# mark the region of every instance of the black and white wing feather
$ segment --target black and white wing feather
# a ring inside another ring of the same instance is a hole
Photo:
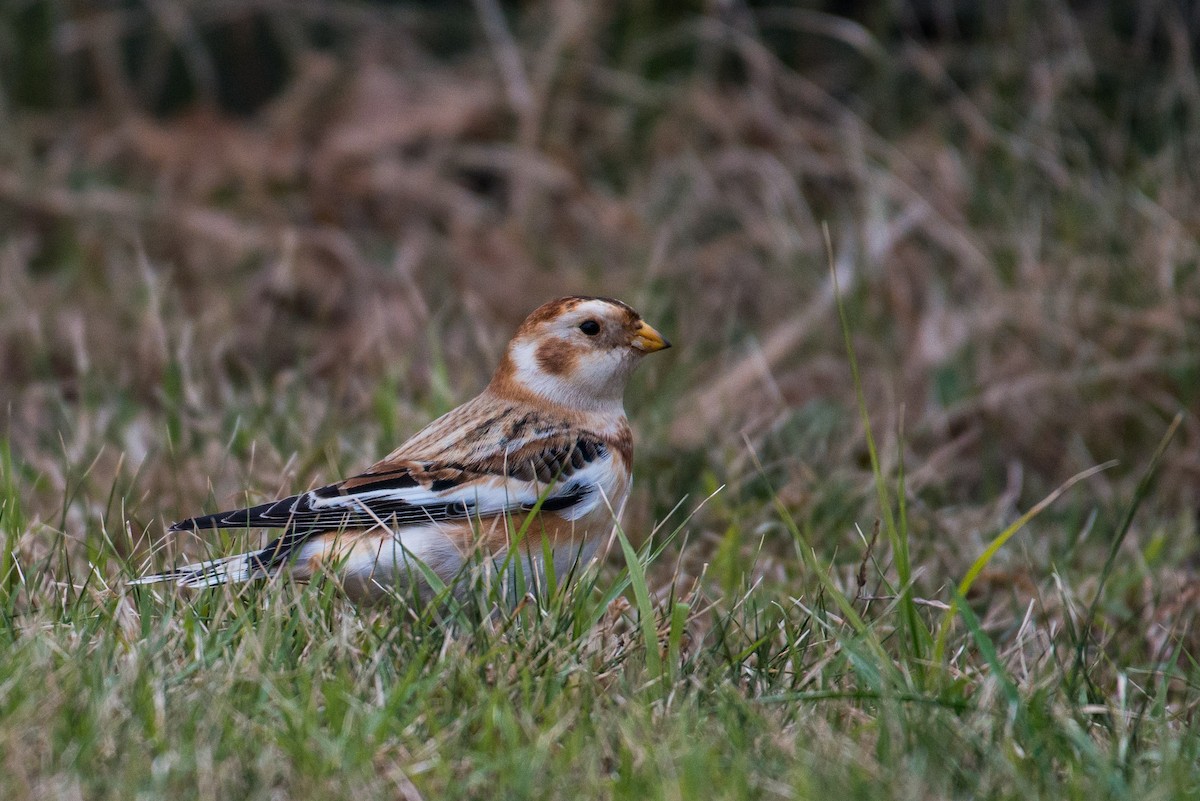
[[[281,535],[256,552],[198,564],[135,580],[135,585],[173,579],[189,586],[207,586],[269,575],[288,561],[299,545],[318,533],[383,526],[394,529],[533,511],[552,512],[568,520],[576,520],[602,504],[614,474],[611,451],[601,439],[587,435],[568,438],[559,436],[526,443],[517,451],[462,463],[385,460],[364,473],[341,482],[260,505],[191,518],[172,524],[170,531],[197,531],[238,528],[284,529]]]
[[[417,462],[381,463],[367,472],[341,482],[260,505],[191,518],[172,524],[170,531],[192,531],[227,528],[282,528],[295,531],[325,531],[386,525],[393,527],[424,524],[529,510],[556,511],[571,520],[586,512],[572,509],[587,499],[610,465],[611,455],[602,441],[592,437],[581,437],[565,445],[561,442],[511,455],[511,459],[480,461],[470,464]]]

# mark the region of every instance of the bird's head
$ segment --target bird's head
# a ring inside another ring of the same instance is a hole
[[[545,303],[527,317],[509,344],[492,383],[493,389],[501,393],[522,391],[568,407],[589,410],[620,406],[629,376],[643,355],[670,347],[669,343],[632,308],[617,300],[595,297],[567,297]]]

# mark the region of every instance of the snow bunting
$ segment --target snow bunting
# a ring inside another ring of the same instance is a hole
[[[133,581],[137,585],[170,580],[188,587],[210,586],[287,573],[303,581],[325,566],[334,569],[350,595],[364,600],[380,596],[431,570],[444,582],[451,583],[476,548],[495,560],[502,560],[519,537],[526,564],[539,571],[545,542],[551,548],[556,575],[563,576],[573,565],[585,563],[610,529],[630,490],[633,439],[622,404],[628,377],[644,355],[669,347],[669,343],[627,304],[603,297],[568,297],[548,302],[537,309],[519,326],[488,386],[474,399],[439,417],[365,472],[334,484],[257,506],[195,517],[170,526],[174,532],[227,528],[270,528],[282,532],[261,550],[193,564]]]

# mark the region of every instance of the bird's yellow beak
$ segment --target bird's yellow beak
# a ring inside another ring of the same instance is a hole
[[[655,329],[642,320],[631,343],[633,347],[646,353],[651,353],[671,347],[670,343]]]

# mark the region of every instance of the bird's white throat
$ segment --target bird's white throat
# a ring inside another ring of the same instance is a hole
[[[569,408],[606,415],[624,416],[623,398],[626,386],[637,361],[636,355],[622,353],[616,350],[606,353],[589,353],[574,364],[568,372],[561,374],[551,373],[541,365],[537,357],[538,342],[514,342],[509,352],[515,368],[515,380],[527,390],[552,402]]]

